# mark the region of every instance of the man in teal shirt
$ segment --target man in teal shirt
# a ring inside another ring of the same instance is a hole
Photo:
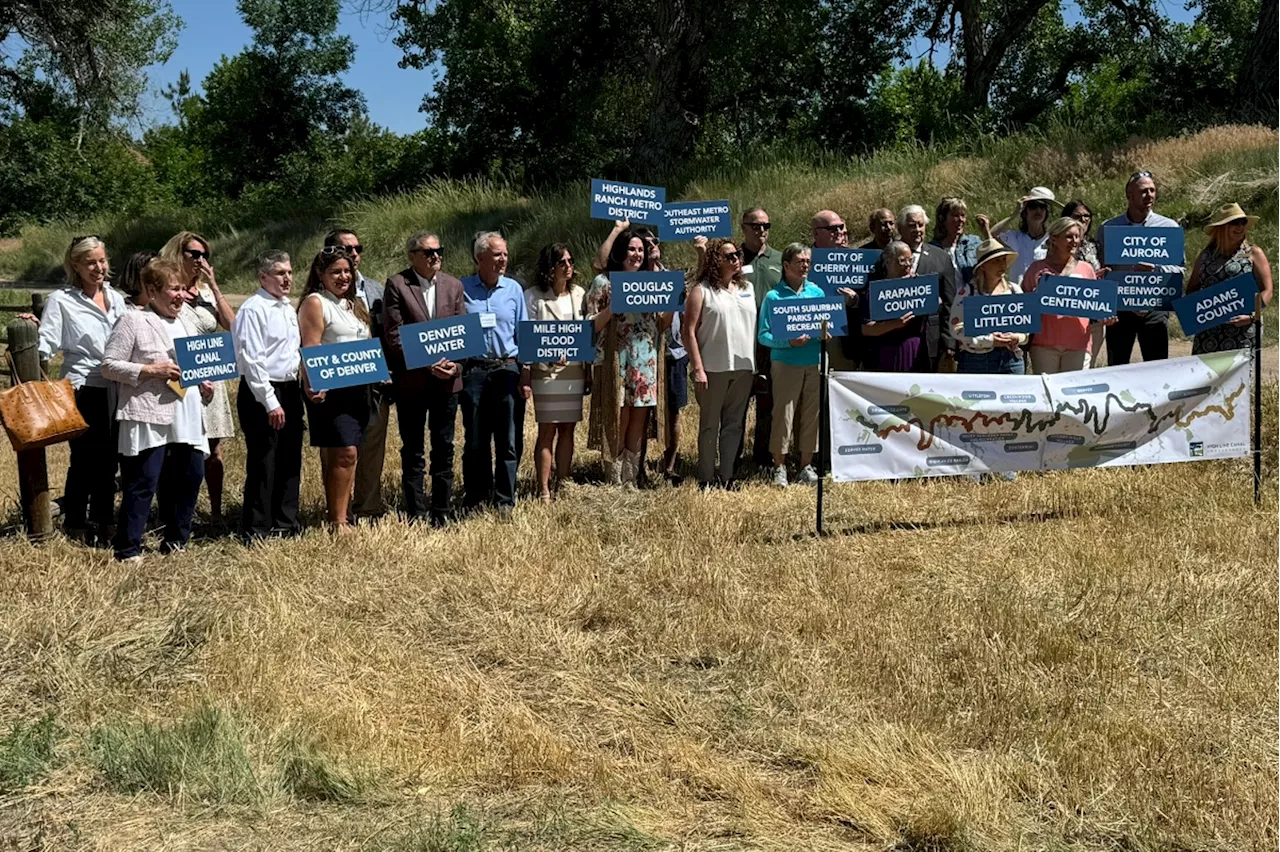
[[[782,253],[768,245],[770,222],[767,212],[762,207],[753,207],[744,213],[742,218],[743,238],[741,245],[743,256],[742,273],[752,284],[758,312],[767,293],[779,284],[782,278]],[[756,354],[756,370],[753,390],[756,412],[752,457],[757,467],[764,471],[772,464],[768,448],[772,416],[772,399],[770,391],[770,350],[758,344]],[[742,443],[742,452],[745,457],[746,445],[745,439]],[[746,414],[744,410],[744,436]]]

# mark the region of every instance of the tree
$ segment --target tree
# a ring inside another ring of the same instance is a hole
[[[1277,3],[1272,0],[1262,0],[1258,6],[1258,19],[1241,65],[1235,91],[1242,118],[1248,121],[1263,122],[1273,127],[1277,125],[1277,80],[1280,75],[1280,66],[1277,43],[1278,39]]]

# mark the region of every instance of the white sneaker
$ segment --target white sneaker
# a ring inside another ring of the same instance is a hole
[[[786,467],[783,465],[781,466],[775,466],[773,474],[773,484],[778,487],[783,488],[788,487],[788,480]]]
[[[819,477],[812,465],[805,465],[798,475],[799,481],[804,484],[815,484],[819,481]]]

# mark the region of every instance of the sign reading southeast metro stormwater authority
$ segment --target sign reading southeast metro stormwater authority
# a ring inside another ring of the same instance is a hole
[[[876,249],[824,248],[812,248],[811,253],[811,266],[808,280],[822,288],[827,295],[833,296],[840,287],[860,290],[866,287],[869,275],[879,259],[881,251]]]
[[[1097,320],[1106,319],[1115,315],[1117,306],[1117,282],[1105,279],[1086,279],[1067,276],[1055,276],[1047,275],[1042,277],[1036,285],[1035,294],[1040,300],[1042,313],[1060,316],[1072,316]]]
[[[734,235],[729,200],[673,203],[664,204],[663,213],[664,220],[659,231],[660,238],[665,241],[690,241],[699,236],[710,238],[730,238]]]
[[[681,312],[685,281],[685,273],[678,271],[652,271],[648,272],[613,272],[609,273],[610,287],[610,307],[613,314]]]
[[[315,392],[378,383],[390,379],[381,343],[376,339],[368,339],[306,347],[301,350],[301,358],[311,390]]]
[[[520,324],[519,360],[523,363],[593,362],[595,357],[592,322],[584,320],[539,320],[535,321],[525,321]]]
[[[868,282],[870,319],[877,322],[899,319],[909,313],[916,317],[925,316],[939,311],[939,275],[927,275]]]
[[[1245,273],[1228,279],[1217,284],[1183,297],[1174,302],[1174,307],[1184,334],[1192,335],[1228,322],[1235,316],[1250,315],[1254,312],[1258,286],[1252,273]]]
[[[847,316],[844,297],[837,298],[781,299],[770,301],[769,327],[775,340],[792,340],[806,335],[815,340],[820,339],[823,321],[827,322],[827,332],[829,336],[847,335]]]
[[[486,355],[487,349],[481,315],[476,312],[406,325],[400,329],[402,347],[407,369],[417,369],[431,366],[442,360],[454,361]]]
[[[1001,295],[973,295],[966,297],[962,303],[965,336],[971,338],[998,333],[1013,334],[1035,334],[1041,331],[1041,318],[1040,301],[1035,294],[1005,294]]]
[[[1184,262],[1184,248],[1185,234],[1181,228],[1170,227],[1114,226],[1105,227],[1103,263],[1108,266],[1124,266],[1146,263],[1154,265],[1183,266]]]
[[[665,188],[598,179],[591,179],[590,189],[591,193],[590,216],[595,219],[616,220],[628,220],[633,224],[644,224],[653,227],[655,231],[660,230],[664,220],[663,213],[666,192]]]
[[[1148,272],[1113,270],[1105,278],[1117,282],[1117,306],[1119,311],[1136,311],[1171,310],[1174,301],[1183,295],[1183,273],[1155,271]]]
[[[176,361],[181,372],[180,386],[186,389],[206,381],[224,381],[237,378],[238,372],[231,332],[217,333],[179,338],[175,342]]]

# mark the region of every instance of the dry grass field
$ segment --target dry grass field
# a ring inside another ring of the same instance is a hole
[[[386,519],[342,541],[315,527],[299,540],[248,547],[208,534],[187,553],[121,568],[107,554],[58,540],[35,547],[13,532],[0,539],[0,849],[691,850],[1215,850],[1274,849],[1277,842],[1277,551],[1276,386],[1267,387],[1265,500],[1254,508],[1247,460],[1026,475],[1013,482],[939,481],[842,485],[829,489],[828,538],[813,536],[814,491],[754,484],[737,493],[700,494],[693,486],[626,492],[588,482],[600,473],[595,453],[579,453],[578,478],[550,508],[526,499],[508,524],[486,515],[439,533]],[[0,498],[12,523],[16,498],[14,454],[0,450]],[[311,521],[322,512],[317,455],[308,449],[304,504]],[[242,443],[229,444],[230,509],[238,509]],[[398,441],[392,438],[385,478],[388,497],[398,489]],[[51,474],[59,483],[67,454],[51,451]]]

